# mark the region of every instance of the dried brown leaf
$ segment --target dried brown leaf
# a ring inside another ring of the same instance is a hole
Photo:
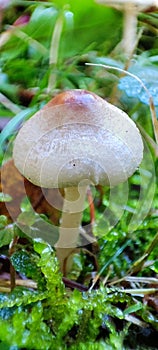
[[[3,165],[0,171],[0,191],[5,194],[9,194],[13,199],[9,202],[5,203],[0,201],[0,214],[5,215],[14,222],[21,211],[20,206],[23,199],[26,195],[29,198],[33,208],[37,213],[42,214],[40,213],[47,215],[54,224],[58,224],[60,212],[57,208],[62,208],[62,196],[59,196],[59,193],[57,189],[52,189],[46,190],[34,185],[21,175],[15,166],[13,160],[10,160]],[[51,203],[55,203],[55,207],[51,204]]]

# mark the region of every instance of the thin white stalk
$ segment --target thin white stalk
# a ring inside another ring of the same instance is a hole
[[[4,94],[0,93],[0,103],[2,104],[8,109],[15,114],[19,113],[21,112],[21,108],[8,99]]]
[[[124,276],[124,280],[129,282],[142,283],[149,284],[158,285],[158,280],[157,278],[143,277],[130,276],[126,276],[125,278]]]
[[[53,32],[50,49],[49,60],[49,65],[51,70],[48,83],[48,87],[47,89],[49,94],[51,92],[55,85],[56,81],[56,73],[54,70],[56,67],[58,61],[59,49],[60,42],[63,26],[64,21],[63,18],[63,14],[59,16],[56,22],[56,24]]]
[[[137,296],[144,297],[146,295],[153,294],[158,292],[158,288],[139,288],[141,289],[137,288],[139,289],[119,289],[116,291],[123,293],[125,293]]]
[[[141,277],[139,277],[127,275],[128,276],[125,276],[119,279],[115,280],[112,281],[108,283],[108,286],[111,286],[119,283],[125,281],[132,283],[141,284],[139,283],[148,284],[153,284],[157,285],[158,283],[158,282],[157,278]]]
[[[23,287],[37,289],[37,283],[35,281],[28,279],[24,280],[18,279],[15,280],[15,285],[17,286],[21,286]],[[0,288],[7,288],[7,289],[9,288],[10,290],[10,284],[11,286],[10,280],[5,280],[1,279],[0,282]]]
[[[125,320],[131,323],[139,326],[143,328],[146,328],[148,326],[147,323],[144,322],[134,316],[130,314],[124,316]]]
[[[11,31],[7,30],[9,31],[4,32],[0,34],[0,50],[4,44],[5,46],[5,43],[9,40],[11,35]]]
[[[68,272],[71,268],[72,263],[70,258],[68,261],[68,259],[78,245],[78,242],[82,217],[82,214],[84,209],[84,205],[87,188],[87,186],[81,186],[78,192],[78,187],[73,187],[65,188],[65,195],[62,213],[60,229],[59,230],[59,238],[56,244],[56,249],[61,268],[61,270],[64,274]]]
[[[137,40],[137,10],[135,5],[131,3],[128,3],[124,5],[124,17],[123,36],[122,43],[123,49],[125,53],[127,56],[131,56],[135,48]]]
[[[47,48],[39,42],[21,30],[16,26],[17,27],[11,26],[10,27],[8,27],[12,30],[10,32],[15,35],[15,36],[19,38],[24,42],[28,43],[43,55],[43,56],[47,54],[48,52]]]

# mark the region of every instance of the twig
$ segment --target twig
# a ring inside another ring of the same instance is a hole
[[[10,291],[10,287],[0,287],[0,292],[5,293],[10,293],[11,289]]]
[[[32,280],[28,279],[24,280],[20,279],[15,279],[15,284],[16,286],[20,286],[28,288],[37,289],[37,283]],[[8,288],[8,286],[10,290],[11,284],[10,280],[0,280],[0,289],[4,287],[4,288]]]
[[[66,287],[68,287],[72,289],[77,289],[82,292],[84,291],[88,291],[88,287],[79,283],[76,282],[68,279],[64,277],[62,278],[64,279],[62,279]]]
[[[4,94],[0,93],[0,103],[4,105],[4,106],[15,114],[16,114],[20,112],[21,112],[21,108],[9,100]]]
[[[71,280],[67,278],[63,277],[62,279],[66,287],[73,289],[76,289],[82,292],[88,290],[88,287],[84,285],[77,282]],[[15,285],[33,289],[37,289],[37,284],[35,281],[28,279],[24,280],[20,279],[16,279],[15,281]],[[11,281],[9,280],[0,280],[0,291],[3,292],[10,292],[11,290]]]
[[[154,278],[146,277],[142,277],[128,276],[128,275],[120,279],[118,279],[114,281],[109,282],[108,285],[111,286],[115,284],[117,284],[121,282],[126,281],[132,283],[134,282],[135,283],[152,284],[158,285],[158,279]]]
[[[104,286],[105,286],[108,280],[111,273],[111,267],[109,267],[109,270],[106,276],[103,280],[103,282],[102,282]]]
[[[138,296],[144,297],[144,295],[146,295],[153,294],[158,292],[158,288],[145,288],[139,289],[139,288],[134,289],[130,288],[132,289],[118,289],[117,291],[122,293],[122,292],[124,293],[133,295]]]
[[[145,328],[149,325],[148,324],[144,322],[132,315],[128,315],[130,314],[124,316],[125,320],[129,322],[139,326],[143,328]]]

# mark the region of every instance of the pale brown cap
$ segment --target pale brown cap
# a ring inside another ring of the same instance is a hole
[[[128,177],[132,175],[139,165],[143,156],[143,142],[139,131],[134,122],[129,118],[127,114],[118,108],[112,105],[93,93],[83,90],[70,90],[61,93],[54,98],[24,124],[20,130],[15,140],[13,152],[14,161],[16,166],[21,173],[33,183],[39,186],[49,188],[59,188],[71,186],[77,186],[81,181],[86,179],[95,185],[108,185],[113,186],[125,181]]]
[[[135,6],[138,12],[144,11],[148,9],[149,8],[157,8],[158,6],[158,0],[96,0],[97,3],[103,4],[108,6],[113,7],[117,9],[122,10],[126,7],[131,5]]]

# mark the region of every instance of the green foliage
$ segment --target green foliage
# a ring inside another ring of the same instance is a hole
[[[151,331],[150,343],[153,331],[158,332],[156,312],[157,303],[156,284],[152,285],[152,278],[156,279],[158,271],[158,251],[157,238],[158,216],[157,161],[151,141],[150,144],[151,153],[145,149],[145,159],[140,171],[134,174],[125,188],[121,185],[117,190],[102,188],[103,194],[101,199],[99,190],[95,189],[93,195],[95,207],[96,225],[92,229],[98,245],[98,253],[92,245],[88,254],[83,249],[80,261],[77,256],[74,275],[78,288],[67,288],[60,272],[55,252],[48,242],[53,246],[58,238],[58,229],[53,227],[48,218],[33,211],[29,202],[24,199],[21,205],[21,213],[15,223],[11,223],[4,215],[0,215],[0,257],[2,261],[2,278],[3,276],[3,259],[9,260],[16,271],[16,287],[10,292],[8,285],[0,277],[0,350],[20,350],[24,349],[37,350],[103,350],[122,350],[131,348],[140,349],[147,349],[145,342],[140,342],[140,329]],[[0,115],[11,117],[10,121],[0,134],[1,163],[5,162],[12,153],[13,139],[19,126],[60,90],[79,88],[93,91],[127,111],[131,117],[142,126],[145,133],[153,138],[153,132],[148,98],[138,81],[134,80],[130,77],[122,77],[120,73],[98,67],[85,66],[86,62],[99,63],[120,68],[127,66],[129,71],[141,78],[151,94],[157,107],[157,68],[158,58],[157,39],[153,35],[157,30],[157,14],[141,14],[139,25],[144,30],[133,61],[127,62],[118,44],[121,39],[122,25],[122,16],[120,12],[98,4],[91,0],[23,1],[14,1],[3,11],[2,32],[7,35],[0,48],[0,92],[10,100],[6,105],[1,95]],[[18,17],[27,13],[30,17],[28,23],[22,26],[6,27],[13,23]],[[57,28],[60,19],[61,33],[56,51],[51,46],[53,36]],[[88,204],[82,220],[85,224],[89,224],[90,211]],[[12,199],[8,194],[0,194],[1,204]],[[92,272],[98,273],[98,284],[96,280],[91,287]],[[135,280],[131,283],[126,279],[132,275]],[[18,286],[18,280],[22,279],[24,286]],[[90,290],[80,292],[82,285]],[[15,237],[19,237],[18,243],[13,244]],[[19,107],[17,115],[14,107]],[[50,80],[52,84],[48,90]],[[139,219],[143,213],[143,220]],[[53,237],[49,242],[53,230]],[[92,257],[97,263],[92,262]]]
[[[33,210],[31,205],[28,199],[25,198],[23,202],[21,204],[21,208],[22,212],[19,215],[17,219],[17,226],[21,229],[21,233],[24,232],[32,238],[40,237],[45,240],[52,245],[53,245],[57,242],[58,238],[58,229],[57,227],[52,225],[52,223],[48,220],[47,216],[41,214],[41,215],[38,214]]]
[[[150,94],[153,98],[154,104],[156,106],[158,106],[158,82],[157,84],[158,78],[158,72],[157,65],[149,64],[149,62],[147,66],[141,64],[141,60],[139,64],[139,62],[133,66],[130,70],[130,72],[140,78],[147,88]],[[125,91],[128,97],[137,98],[143,103],[149,105],[149,97],[140,84],[140,83],[133,78],[128,76],[121,78],[118,86],[120,90],[121,90]]]
[[[16,313],[14,310],[12,317],[8,319],[10,321],[2,319],[0,322],[0,336],[1,340],[5,342],[6,344],[21,347],[26,347],[29,349],[36,349],[40,350],[41,348],[45,349],[49,349],[52,339],[49,329],[46,324],[42,320],[42,315],[43,309],[41,303],[37,301],[36,305],[32,305],[29,311],[29,308],[24,310],[23,308],[19,307],[16,308]]]
[[[101,339],[97,343],[101,328],[106,332],[104,336],[108,349],[121,349],[123,345],[123,340],[127,330],[118,334],[116,331],[115,320],[118,319],[123,320],[126,315],[134,312],[139,314],[146,321],[151,322],[153,326],[156,325],[156,319],[154,320],[152,316],[145,308],[141,302],[136,302],[134,298],[114,288],[105,289],[102,285],[99,289],[82,293],[76,290],[67,295],[66,290],[63,284],[57,260],[51,247],[38,239],[33,242],[34,248],[34,263],[31,256],[23,251],[18,251],[12,255],[12,262],[15,268],[22,273],[30,277],[34,277],[36,273],[46,283],[39,283],[39,290],[35,291],[21,287],[17,287],[9,294],[0,293],[0,340],[8,346],[26,347],[28,349],[68,349],[82,349],[87,344],[88,348],[95,349],[97,345],[102,349],[104,343]],[[121,305],[128,305],[123,312]]]
[[[17,272],[19,272],[29,278],[31,278],[35,280],[36,281],[38,281],[39,273],[39,271],[36,264],[37,256],[33,255],[30,251],[29,254],[26,250],[22,249],[22,250],[17,251],[11,255],[11,262]],[[40,277],[41,279],[41,274]]]
[[[2,158],[3,152],[3,148],[6,141],[16,130],[18,125],[35,112],[35,108],[32,108],[22,111],[13,118],[11,120],[8,124],[6,128],[5,127],[1,133],[0,138],[0,155]]]
[[[45,293],[39,293],[35,292],[33,293],[32,291],[17,287],[13,292],[7,295],[5,294],[1,294],[0,297],[0,307],[3,308],[9,307],[10,308],[17,306],[26,305],[28,305],[39,300],[41,300],[45,299],[47,294]]]
[[[0,202],[8,202],[12,200],[12,197],[7,194],[5,194],[2,192],[0,192]]]
[[[6,217],[4,215],[0,215],[0,247],[2,247],[6,245],[7,246],[11,241],[14,235],[14,232],[13,225],[8,225],[8,221]]]

